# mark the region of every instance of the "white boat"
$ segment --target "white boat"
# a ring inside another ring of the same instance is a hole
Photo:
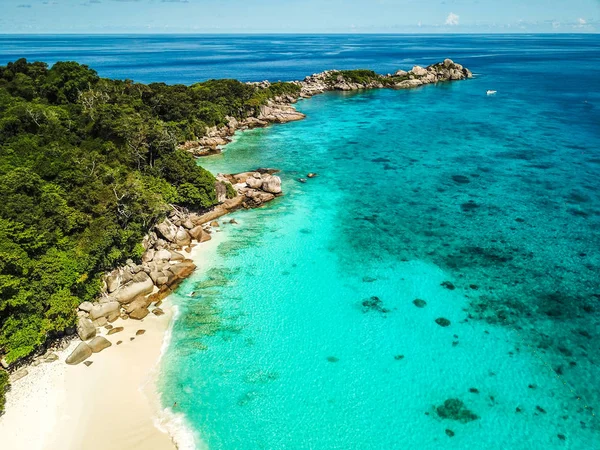
[[[497,91],[495,90],[487,90],[487,95],[493,95],[497,93]]]

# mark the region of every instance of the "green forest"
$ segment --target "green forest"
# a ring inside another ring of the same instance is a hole
[[[272,97],[284,93],[295,93],[299,88],[293,84],[279,83],[263,89],[233,80],[211,80],[189,86],[159,83],[147,84],[102,78],[92,69],[74,62],[58,62],[49,69],[48,64],[21,59],[0,68],[0,263],[0,357],[10,364],[29,355],[49,340],[73,330],[78,303],[93,300],[100,291],[102,273],[131,258],[138,262],[143,250],[141,242],[144,235],[174,204],[201,211],[216,203],[215,178],[199,166],[190,154],[176,148],[178,143],[199,138],[212,126],[225,123],[228,115],[242,120]],[[3,405],[3,392],[7,382],[6,374],[0,370],[0,412]]]

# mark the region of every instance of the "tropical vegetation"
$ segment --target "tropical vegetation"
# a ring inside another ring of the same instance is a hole
[[[178,143],[203,137],[209,127],[226,123],[231,116],[242,120],[273,96],[298,92],[299,87],[288,83],[275,83],[266,89],[232,80],[212,80],[192,85],[141,84],[130,80],[113,80],[99,77],[94,70],[74,62],[58,62],[50,68],[44,63],[21,59],[0,68],[0,356],[7,365],[30,355],[51,339],[73,331],[79,302],[93,300],[100,290],[102,273],[129,259],[139,260],[143,249],[140,244],[145,233],[173,204],[200,210],[216,204],[215,178],[199,166],[190,154],[177,148]],[[8,383],[5,373],[0,370],[0,412],[3,405],[3,392]]]

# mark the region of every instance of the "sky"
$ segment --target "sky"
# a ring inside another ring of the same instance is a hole
[[[560,33],[600,33],[600,0],[0,0],[0,34],[23,33],[488,33],[537,32]]]

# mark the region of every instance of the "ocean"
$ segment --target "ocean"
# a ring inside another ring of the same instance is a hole
[[[102,76],[189,84],[211,78],[291,80],[330,68],[370,68],[385,73],[451,58],[474,71],[474,79],[413,89],[324,94],[296,104],[308,117],[303,121],[240,133],[222,153],[198,161],[210,171],[231,173],[262,167],[279,168],[285,194],[262,209],[238,212],[220,221],[218,246],[211,255],[208,268],[187,279],[172,298],[179,312],[161,364],[158,385],[163,404],[190,432],[198,449],[600,449],[598,365],[600,361],[600,76],[600,35],[357,35],[189,36],[0,36],[0,65],[23,55],[32,60],[75,60],[95,67]],[[309,171],[319,175],[301,183]]]

